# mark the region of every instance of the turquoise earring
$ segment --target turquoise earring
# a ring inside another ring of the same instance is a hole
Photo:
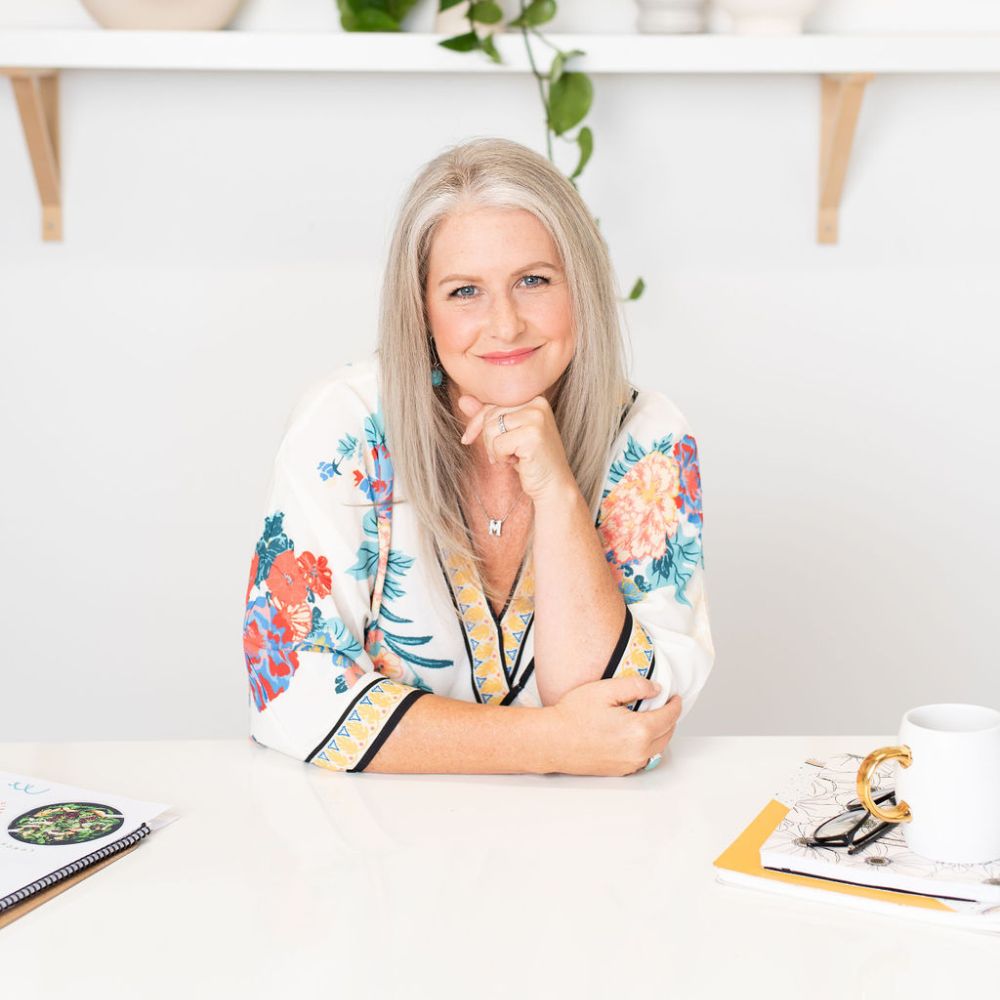
[[[443,383],[444,375],[434,344],[433,339],[429,337],[429,345],[433,360],[431,371],[431,383],[434,387],[438,387]]]

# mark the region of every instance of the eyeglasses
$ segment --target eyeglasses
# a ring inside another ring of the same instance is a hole
[[[844,811],[819,825],[811,836],[803,837],[800,842],[803,846],[818,847],[847,847],[847,854],[854,855],[887,833],[896,823],[880,821],[867,812],[863,804],[856,800],[848,804]],[[891,789],[872,796],[875,803],[890,802],[895,804],[895,790]]]

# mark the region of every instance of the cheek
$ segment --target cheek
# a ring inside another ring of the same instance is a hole
[[[436,307],[432,304],[428,309],[428,318],[435,337],[439,354],[443,355],[463,352],[474,342],[476,334],[468,318],[461,315],[460,311]]]

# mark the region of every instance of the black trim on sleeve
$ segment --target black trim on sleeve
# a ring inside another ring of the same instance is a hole
[[[375,685],[388,678],[382,676],[378,676],[359,691],[327,734],[314,749],[305,759],[304,763],[310,763],[315,756],[324,748],[337,730],[345,721],[350,713],[361,698]]]
[[[364,771],[382,745],[394,729],[402,717],[412,706],[418,698],[431,692],[423,689],[415,689],[402,699],[392,714],[385,723],[380,731],[371,743],[357,764],[352,768],[348,769],[348,773]]]
[[[650,662],[650,669],[646,679],[652,679],[655,668],[655,651]],[[637,699],[629,708],[630,711],[638,711],[640,705],[643,701],[649,699]]]
[[[615,670],[626,650],[632,631],[633,620],[631,611],[626,604],[625,608],[626,612],[623,627],[616,645],[609,661],[601,676],[601,679],[610,679],[614,674]]]
[[[501,706],[511,705],[521,692],[534,670],[534,657],[529,662],[520,680],[507,693],[500,703]]]

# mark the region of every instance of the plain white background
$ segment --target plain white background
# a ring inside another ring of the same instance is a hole
[[[246,685],[240,638],[246,571],[261,524],[269,468],[291,405],[312,378],[373,348],[377,300],[388,235],[403,191],[418,168],[448,145],[476,135],[499,134],[545,149],[538,94],[530,76],[66,71],[61,75],[64,242],[41,242],[39,205],[10,87],[0,80],[0,469],[0,624],[3,640],[0,740],[238,737],[246,732]],[[839,246],[815,243],[820,83],[814,76],[597,76],[591,117],[597,147],[580,185],[608,240],[623,293],[640,274],[648,291],[624,309],[638,382],[668,393],[686,414],[699,443],[704,490],[706,575],[718,662],[686,734],[893,732],[906,707],[944,699],[1000,706],[995,640],[998,344],[1000,75],[877,76],[865,95],[844,195]],[[881,30],[904,14],[902,3],[839,3],[816,15],[812,28]],[[72,0],[29,4],[0,0],[0,26],[93,26]],[[999,28],[997,11],[971,0],[941,16],[930,3],[906,10],[912,30]],[[557,29],[632,30],[633,3],[589,4],[585,25],[565,0]],[[335,27],[334,0],[288,0],[287,27]],[[275,28],[278,7],[258,0],[244,11],[245,27]],[[410,24],[428,31],[434,13],[424,1]]]

